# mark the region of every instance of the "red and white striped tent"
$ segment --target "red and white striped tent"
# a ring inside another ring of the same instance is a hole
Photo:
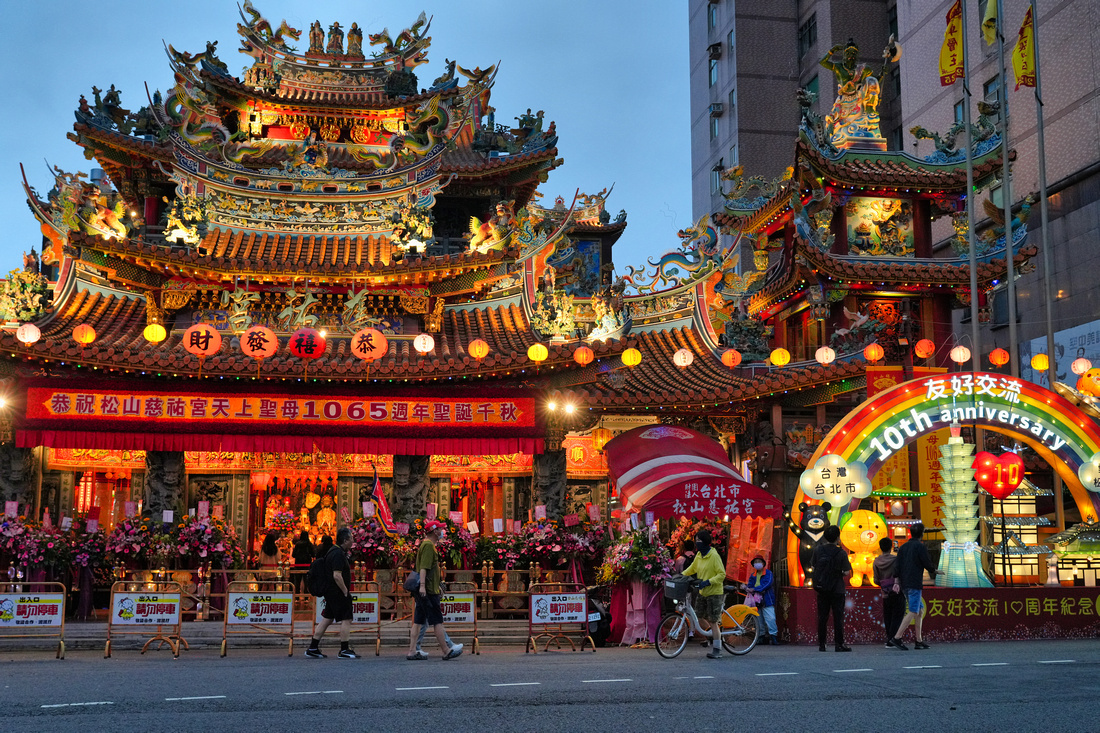
[[[633,429],[614,438],[605,445],[610,475],[620,494],[625,512],[652,511],[655,517],[680,517],[730,519],[736,516],[779,517],[783,512],[782,501],[746,481],[729,462],[721,445],[709,437],[690,429],[664,425],[650,425]]]

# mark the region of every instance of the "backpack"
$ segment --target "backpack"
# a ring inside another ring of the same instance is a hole
[[[835,588],[841,577],[841,572],[836,559],[839,553],[835,551],[831,552],[827,550],[828,545],[820,545],[815,552],[813,567],[813,586],[816,591],[830,591]]]
[[[305,580],[307,589],[310,594],[316,597],[321,597],[327,594],[333,584],[332,575],[327,558],[328,554],[313,560],[306,574]]]

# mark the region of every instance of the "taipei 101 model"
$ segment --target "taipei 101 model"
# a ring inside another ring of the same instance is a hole
[[[964,442],[957,424],[952,424],[950,437],[947,444],[940,447],[941,455],[940,480],[944,505],[944,541],[935,583],[940,587],[992,587],[992,583],[981,568],[980,559],[980,547],[977,534],[977,508],[975,504],[975,470],[972,466],[975,446]]]

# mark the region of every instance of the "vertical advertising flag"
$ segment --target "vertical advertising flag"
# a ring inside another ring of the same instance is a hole
[[[1016,44],[1011,57],[1011,61],[1016,82],[1015,90],[1018,90],[1021,85],[1033,88],[1036,86],[1036,72],[1033,17],[1032,9],[1029,7],[1019,31]]]
[[[957,0],[947,13],[944,38],[940,53],[939,68],[941,86],[949,86],[964,76],[964,60],[962,52],[962,15],[961,0]]]
[[[998,10],[998,0],[987,0],[987,4],[984,16],[981,24],[982,34],[987,45],[991,45],[997,40]]]

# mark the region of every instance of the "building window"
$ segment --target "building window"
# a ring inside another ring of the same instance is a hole
[[[896,66],[891,70],[890,75],[893,91],[895,98],[900,98],[901,94],[901,86],[900,67]]]
[[[888,8],[888,16],[889,32],[897,39],[899,34],[897,5],[893,5]]]
[[[738,151],[737,146],[738,145],[734,144],[729,147],[730,167],[738,165]]]
[[[710,117],[710,138],[712,141],[718,138],[718,117]]]
[[[903,127],[897,126],[890,132],[890,148],[901,152],[904,148]]]
[[[957,123],[962,123],[964,116],[964,101],[961,100],[954,105],[954,121]]]
[[[819,78],[816,74],[805,86],[805,89],[809,92],[813,94],[816,98],[819,93]]]
[[[990,103],[1000,101],[1000,78],[998,74],[983,84],[983,98],[985,102]]]
[[[728,49],[731,54],[731,58],[735,48],[735,30],[731,30],[728,35]]]
[[[735,113],[736,105],[736,89],[731,89],[728,96],[728,103],[729,113],[731,116]]]
[[[801,25],[798,31],[798,55],[799,59],[805,56],[815,44],[817,39],[816,13],[814,12],[806,22]]]
[[[708,29],[712,30],[716,28],[718,24],[718,12],[717,5],[709,2],[708,7]]]
[[[718,80],[718,59],[711,59],[709,62],[709,81],[708,86],[712,87],[716,85]]]
[[[725,169],[724,160],[720,158],[717,164],[712,168],[711,175],[711,190],[712,194],[721,192],[721,172]]]

